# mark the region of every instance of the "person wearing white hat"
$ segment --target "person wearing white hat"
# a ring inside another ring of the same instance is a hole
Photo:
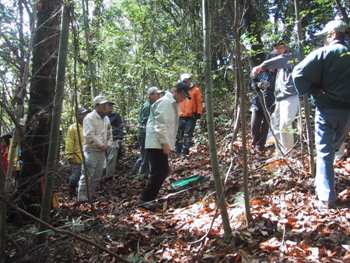
[[[150,112],[151,105],[161,97],[162,91],[157,87],[153,86],[153,87],[148,88],[147,92],[148,98],[147,100],[142,106],[139,113],[138,126],[139,130],[138,135],[138,142],[140,150],[140,156],[136,162],[134,169],[134,170],[138,170],[138,175],[142,175],[143,174],[145,178],[147,178],[149,173],[149,167],[147,153],[145,149],[146,127]]]
[[[347,27],[346,23],[340,20],[333,20],[326,24],[325,28],[318,35],[324,36],[327,40],[327,45],[312,52],[294,68],[292,75],[299,95],[310,95],[314,98],[316,107],[315,123],[316,163],[315,189],[318,200],[316,204],[317,208],[326,209],[335,207],[336,197],[334,178],[334,171],[333,164],[335,153],[339,148],[349,130],[350,124],[350,48],[346,45],[345,40]]]
[[[202,93],[200,88],[198,84],[193,84],[191,80],[193,76],[189,73],[184,73],[180,75],[180,82],[181,82],[188,86],[188,90],[190,98],[183,101],[179,104],[179,117],[180,115],[179,129],[177,134],[176,149],[177,154],[189,155],[190,146],[191,147],[193,143],[193,135],[195,128],[197,120],[200,119],[203,113],[203,98]]]
[[[86,180],[89,179],[89,193],[92,198],[96,198],[96,190],[103,173],[103,169],[106,157],[106,153],[113,143],[112,128],[109,119],[106,115],[109,101],[104,95],[98,95],[93,99],[94,110],[88,114],[86,116],[83,121],[83,149],[85,161],[85,166],[79,181],[78,194],[78,201],[87,201],[88,198],[87,193]]]

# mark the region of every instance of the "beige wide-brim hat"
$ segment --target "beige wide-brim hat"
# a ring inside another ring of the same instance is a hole
[[[95,107],[96,105],[100,104],[110,103],[110,101],[108,99],[108,98],[103,95],[99,95],[97,96],[93,99],[93,103]]]

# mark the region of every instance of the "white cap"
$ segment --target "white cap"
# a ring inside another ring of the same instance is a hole
[[[333,20],[329,22],[328,22],[323,29],[323,30],[315,34],[317,36],[324,35],[333,32],[342,32],[342,33],[346,31],[348,27],[346,23],[344,21],[340,20]]]
[[[106,97],[102,95],[100,95],[96,96],[93,100],[94,107],[95,106],[98,104],[104,104],[109,102],[109,101]]]
[[[180,75],[180,81],[183,81],[187,79],[191,79],[192,75],[193,74],[188,73],[184,73]]]
[[[151,87],[147,90],[147,94],[150,95],[154,94],[158,94],[162,92],[161,90],[154,86],[152,87]]]

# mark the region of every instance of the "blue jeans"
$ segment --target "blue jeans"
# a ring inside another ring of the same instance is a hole
[[[334,170],[333,165],[335,153],[339,148],[344,140],[347,133],[350,127],[350,109],[322,109],[316,108],[315,125],[315,139],[317,155],[316,171],[315,186],[318,199],[322,201],[327,201],[330,203],[334,203],[336,199],[336,195],[334,187]]]
[[[69,184],[72,188],[76,188],[78,185],[81,174],[82,166],[81,164],[71,164],[71,174],[69,178]]]
[[[176,145],[176,151],[177,153],[181,153],[188,154],[188,152],[193,143],[192,141],[193,137],[194,130],[196,125],[196,119],[191,117],[181,118],[179,120],[179,126],[177,134]]]

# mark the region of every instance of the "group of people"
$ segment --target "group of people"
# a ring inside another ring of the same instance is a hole
[[[179,111],[179,123],[176,136],[175,150],[177,154],[185,156],[189,154],[189,150],[193,144],[193,137],[196,124],[198,119],[200,119],[203,113],[203,98],[201,89],[197,83],[193,83],[191,73],[182,73],[180,77],[179,81],[188,87],[189,98],[186,99],[178,103]],[[139,132],[138,139],[140,147],[141,156],[136,163],[136,168],[139,168],[139,174],[144,174],[145,177],[148,177],[149,171],[149,162],[145,148],[146,128],[151,109],[152,104],[160,98],[165,93],[156,87],[152,87],[147,90],[148,100],[143,105],[139,114]]]
[[[141,156],[137,162],[139,172],[144,174],[148,179],[147,185],[141,195],[141,204],[147,206],[147,202],[154,200],[157,196],[163,182],[169,173],[168,155],[172,150],[176,150],[178,154],[187,155],[192,144],[193,134],[197,119],[201,117],[203,110],[202,94],[198,85],[192,83],[190,73],[181,74],[180,79],[174,88],[170,91],[162,91],[156,87],[148,88],[148,99],[141,108],[139,116],[139,131],[138,140],[140,148]],[[68,129],[65,142],[65,154],[71,168],[71,174],[69,178],[69,187],[71,196],[77,195],[79,201],[86,201],[95,198],[103,175],[112,176],[115,171],[116,161],[123,136],[123,127],[121,117],[113,111],[113,102],[103,95],[99,95],[93,99],[94,109],[90,112],[84,108],[80,108],[77,112],[77,123],[73,123]]]
[[[141,158],[137,162],[140,166],[140,171],[146,174],[148,181],[140,197],[140,206],[148,209],[152,209],[155,200],[164,181],[169,174],[169,164],[168,157],[171,151],[175,150],[177,154],[187,156],[189,153],[190,148],[193,144],[193,135],[197,120],[200,118],[203,112],[203,100],[200,87],[196,84],[192,83],[192,75],[188,73],[180,74],[180,79],[172,91],[162,91],[156,87],[152,87],[148,89],[149,101],[144,104],[140,112],[139,119],[139,141],[141,154]]]
[[[315,186],[320,207],[331,208],[335,206],[336,199],[333,164],[336,152],[344,141],[350,127],[350,49],[346,41],[348,26],[341,19],[328,22],[319,35],[325,37],[325,45],[312,52],[299,63],[295,65],[290,49],[285,42],[278,42],[274,45],[271,57],[252,69],[251,75],[256,93],[251,107],[252,113],[251,129],[252,133],[252,146],[259,151],[264,151],[269,128],[276,137],[276,155],[285,156],[294,146],[294,137],[292,125],[299,111],[299,96],[311,95],[316,106],[315,127],[315,139],[317,156]],[[168,156],[172,150],[182,156],[187,156],[193,143],[193,135],[197,120],[201,118],[203,111],[203,100],[200,87],[192,81],[192,74],[184,73],[171,91],[162,91],[155,86],[147,90],[148,99],[142,107],[139,116],[139,131],[138,140],[140,147],[141,156],[137,163],[140,173],[144,173],[148,180],[140,198],[140,206],[151,208],[165,179],[169,174]],[[123,121],[119,114],[113,112],[113,102],[103,95],[94,97],[92,112],[82,107],[77,112],[77,121],[69,127],[65,142],[65,155],[71,167],[71,175],[69,179],[69,189],[72,196],[77,194],[79,202],[95,198],[103,175],[113,176],[123,137]],[[7,169],[8,161],[9,137],[3,137],[0,144],[1,156],[1,167]]]
[[[326,44],[310,54],[296,66],[288,45],[280,40],[273,47],[272,56],[253,68],[251,72],[256,93],[252,106],[252,146],[259,151],[263,151],[266,146],[266,138],[270,129],[276,138],[276,155],[282,157],[294,148],[294,134],[292,124],[300,110],[299,96],[309,95],[313,97],[316,106],[315,135],[317,158],[315,184],[319,207],[330,208],[335,206],[336,196],[334,184],[334,173],[333,164],[335,155],[350,128],[350,50],[345,40],[347,24],[340,20],[333,20],[318,34],[326,37]],[[152,207],[160,189],[169,172],[168,158],[171,151],[187,156],[193,143],[193,134],[196,123],[203,113],[203,100],[200,86],[191,82],[192,74],[185,73],[180,75],[180,79],[171,91],[162,91],[155,86],[148,89],[148,99],[142,107],[139,116],[139,141],[141,156],[137,163],[140,173],[144,173],[148,179],[140,198],[140,205],[149,209]],[[99,96],[94,99],[94,110],[88,114],[86,110],[79,111],[78,122],[69,128],[68,135],[73,131],[75,138],[79,127],[83,148],[83,156],[71,154],[69,159],[74,169],[70,182],[73,191],[78,186],[78,200],[86,200],[88,187],[92,196],[94,196],[105,165],[107,171],[114,172],[108,165],[115,155],[115,150],[121,137],[112,131],[111,124],[116,117],[111,116],[111,102],[103,96]],[[91,177],[90,186],[86,185],[86,174]],[[85,158],[85,168],[81,173],[81,163]],[[67,151],[74,144],[67,141]]]
[[[336,195],[334,181],[334,170],[333,165],[335,156],[350,129],[350,50],[346,40],[347,24],[341,20],[333,20],[326,24],[323,30],[317,34],[325,39],[325,45],[311,53],[298,64],[294,66],[293,59],[286,43],[280,41],[274,45],[273,57],[263,62],[252,69],[251,75],[255,80],[255,86],[257,90],[257,95],[253,101],[252,114],[252,139],[253,147],[263,150],[265,146],[270,121],[269,116],[272,112],[271,129],[276,138],[277,154],[286,155],[294,146],[292,123],[298,113],[299,105],[299,96],[310,95],[313,99],[316,107],[315,124],[316,162],[316,170],[315,187],[318,200],[317,206],[321,208],[334,208],[336,200]]]
[[[255,81],[257,94],[253,101],[251,125],[252,135],[252,146],[259,151],[263,151],[265,147],[268,131],[270,127],[268,117],[272,113],[271,123],[273,131],[276,137],[277,156],[283,156],[291,150],[294,146],[294,137],[292,124],[296,117],[299,110],[299,98],[292,79],[293,60],[292,55],[288,46],[284,41],[279,41],[273,47],[272,58],[264,61],[259,65],[253,68],[251,74]]]
[[[123,121],[119,114],[113,111],[113,107],[114,103],[110,101],[107,97],[100,95],[95,97],[93,101],[94,109],[90,112],[84,108],[77,109],[77,123],[73,123],[68,129],[65,142],[65,155],[71,167],[71,175],[69,178],[69,187],[70,195],[75,196],[77,191],[79,201],[85,201],[89,198],[94,199],[100,186],[101,180],[103,175],[109,176],[113,176],[115,170],[117,158],[120,151],[121,144],[123,137]]]

